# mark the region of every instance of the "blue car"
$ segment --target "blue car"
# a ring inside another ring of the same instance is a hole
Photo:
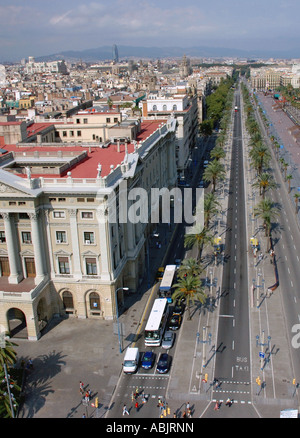
[[[157,372],[163,374],[163,373],[167,373],[169,371],[170,363],[170,356],[166,353],[162,353],[157,364],[157,369],[156,367]]]
[[[142,365],[141,363],[142,368],[147,369],[153,368],[152,367],[154,363],[154,359],[155,357],[153,352],[149,351],[148,351],[144,353],[142,360]]]

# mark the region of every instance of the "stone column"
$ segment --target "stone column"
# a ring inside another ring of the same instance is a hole
[[[111,244],[110,236],[109,231],[108,217],[106,209],[104,206],[100,205],[97,209],[97,218],[99,225],[99,238],[100,242],[101,262],[101,279],[106,281],[110,281],[112,273]]]
[[[71,209],[70,211],[69,209],[70,230],[72,246],[73,262],[73,267],[72,271],[74,279],[82,279],[82,273],[80,259],[80,253],[78,236],[77,217],[77,209]]]
[[[39,211],[35,211],[34,213],[27,213],[31,221],[32,245],[33,243],[34,253],[35,267],[36,271],[35,284],[39,284],[45,277],[45,255],[43,249],[43,245],[41,235],[39,228]]]
[[[17,256],[18,252],[16,248],[15,239],[15,232],[12,226],[11,217],[9,213],[1,213],[4,220],[5,235],[7,247],[8,255],[10,270],[10,275],[8,279],[9,283],[14,284],[18,284],[22,280],[23,276],[18,269],[18,265]]]

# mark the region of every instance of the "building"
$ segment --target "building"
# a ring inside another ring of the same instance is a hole
[[[177,123],[176,134],[176,161],[178,176],[184,176],[185,169],[188,167],[192,149],[196,146],[197,142],[198,128],[198,104],[196,95],[189,96],[186,92],[185,87],[178,87],[171,93],[149,93],[146,101],[142,101],[140,105],[141,105],[143,113],[143,117],[147,119],[152,119],[172,116],[176,118]]]
[[[60,60],[48,62],[35,62],[34,58],[29,56],[28,63],[25,64],[24,71],[25,74],[46,73],[67,74],[68,72],[67,67],[64,60]]]
[[[124,220],[124,210],[127,216],[134,203],[128,195],[133,188],[141,188],[149,195],[152,188],[171,188],[176,184],[175,143],[176,119],[170,118],[166,120],[145,120],[135,140],[108,144],[104,147],[85,147],[79,144],[55,146],[44,143],[39,145],[29,143],[5,144],[6,151],[0,157],[0,331],[8,331],[12,337],[21,325],[26,329],[28,339],[37,340],[43,329],[54,316],[67,314],[78,318],[111,319],[116,313],[116,300],[120,306],[123,301],[122,287],[129,287],[132,293],[136,291],[147,269],[147,242],[155,225],[149,220],[144,222]],[[145,213],[151,214],[149,203]]]

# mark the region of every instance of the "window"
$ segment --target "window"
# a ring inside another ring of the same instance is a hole
[[[157,105],[153,105],[153,106],[152,110],[155,111],[157,111]]]
[[[76,119],[76,124],[80,124],[80,119]]]
[[[19,213],[19,219],[29,219],[29,217],[27,213]]]
[[[66,200],[66,198],[58,198],[58,202],[65,202]]]
[[[74,131],[72,131],[74,130],[70,131],[70,137],[74,137]]]
[[[77,198],[77,202],[85,202],[85,198]]]
[[[63,131],[62,133],[63,137],[67,137],[67,131]]]
[[[81,131],[77,131],[77,137],[81,137]]]
[[[88,124],[88,119],[86,118],[84,118],[83,121],[84,124]]]
[[[58,261],[59,273],[62,274],[70,274],[70,268],[69,261],[68,257],[58,257]]]
[[[106,118],[106,123],[110,123],[111,119],[110,118]]]
[[[100,299],[98,294],[94,292],[93,292],[89,295],[90,305],[90,310],[100,310]]]
[[[87,202],[94,202],[94,198],[87,198]]]
[[[95,242],[94,236],[94,232],[84,232],[84,242],[86,245],[90,244],[94,244]]]
[[[31,233],[29,232],[22,232],[22,242],[26,244],[31,244],[32,242],[31,237]]]
[[[16,205],[16,202],[14,201],[9,201],[9,205]]]
[[[117,123],[118,122],[118,118],[114,118],[114,123]]]
[[[67,242],[66,233],[65,231],[56,231],[56,243],[65,243]]]
[[[74,308],[73,299],[72,293],[68,291],[64,291],[62,295],[63,303],[64,308],[67,309],[67,308],[72,309]]]
[[[65,218],[65,212],[63,211],[54,211],[53,214],[53,218],[60,218],[58,219],[62,218]]]
[[[167,105],[165,103],[163,106],[163,111],[166,111],[167,109]]]
[[[0,231],[0,243],[5,243],[6,242],[5,233],[4,231]]]
[[[177,106],[175,103],[173,106],[173,111],[177,111]]]
[[[96,258],[87,258],[85,259],[86,267],[86,275],[97,275],[97,267]]]
[[[93,219],[93,212],[91,212],[85,211],[87,212],[81,212],[81,215],[82,219]]]
[[[19,200],[18,205],[26,205],[26,202],[22,201],[20,201]]]

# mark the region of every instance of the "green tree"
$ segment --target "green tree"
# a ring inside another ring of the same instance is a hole
[[[205,246],[213,243],[213,236],[211,235],[206,227],[203,227],[200,231],[195,233],[196,234],[186,234],[184,238],[184,247],[190,249],[196,245],[198,250],[197,259],[197,260],[201,262],[202,258],[202,253],[203,249]]]
[[[278,215],[278,207],[274,202],[267,198],[262,200],[258,203],[258,204],[254,209],[254,216],[262,219],[265,230],[265,234],[267,237],[271,237],[271,226],[272,222]]]
[[[286,175],[286,181],[288,181],[288,191],[290,194],[291,190],[291,181],[293,177],[291,174],[287,174],[289,175]]]
[[[259,142],[250,150],[249,155],[251,159],[254,166],[259,174],[261,174],[263,170],[264,167],[268,166],[271,157],[270,153],[268,149],[265,145],[260,142]]]
[[[259,187],[260,191],[260,194],[264,200],[265,197],[265,194],[267,190],[271,189],[276,188],[277,184],[275,182],[273,178],[269,173],[265,172],[257,176],[257,181],[254,181],[256,182],[252,184],[254,188],[255,187]]]
[[[217,199],[215,194],[213,193],[206,193],[204,197],[204,225],[207,229],[209,227],[209,223],[212,215],[217,214],[221,206]]]
[[[210,154],[210,157],[218,161],[226,156],[226,154],[222,146],[217,146],[213,148]]]
[[[295,203],[295,213],[298,214],[298,206],[300,195],[299,193],[295,193],[294,195]]]
[[[223,179],[225,175],[225,171],[223,163],[222,165],[219,161],[216,160],[212,160],[208,165],[205,170],[203,174],[203,177],[204,181],[209,182],[211,181],[213,186],[212,191],[215,192],[216,186],[217,181]]]
[[[183,260],[178,270],[178,275],[179,277],[192,276],[199,276],[203,270],[202,266],[199,263],[195,258],[189,258]]]
[[[178,281],[174,286],[174,293],[172,294],[172,298],[175,302],[175,300],[184,298],[186,301],[188,312],[188,319],[191,320],[191,302],[194,306],[196,300],[203,304],[206,299],[206,295],[202,286],[201,285],[201,281],[199,277],[190,275],[185,276],[187,277],[180,277]]]
[[[16,395],[17,396],[16,392],[20,393],[20,388],[10,374],[9,367],[14,365],[16,362],[16,353],[14,347],[18,345],[9,341],[5,340],[5,347],[0,349],[0,418],[14,417],[15,412],[11,412],[17,407]],[[9,397],[8,386],[11,394],[11,398]],[[12,408],[10,407],[12,402]]]

